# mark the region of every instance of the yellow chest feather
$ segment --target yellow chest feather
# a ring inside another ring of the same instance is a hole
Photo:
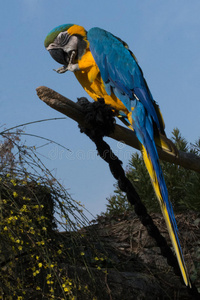
[[[129,113],[128,111],[122,102],[112,93],[108,95],[105,89],[103,81],[100,74],[100,71],[90,51],[88,50],[82,57],[78,62],[80,70],[75,72],[74,73],[77,79],[83,87],[88,94],[89,94],[96,102],[98,98],[104,98],[105,102],[105,103],[110,105],[118,111],[122,111],[128,115]]]

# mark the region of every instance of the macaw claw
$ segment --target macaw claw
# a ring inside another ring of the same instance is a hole
[[[68,66],[65,66],[65,65],[57,69],[52,69],[55,71],[59,74],[66,73],[64,72],[68,71]]]

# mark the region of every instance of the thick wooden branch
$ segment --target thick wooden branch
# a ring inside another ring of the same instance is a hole
[[[41,86],[36,89],[38,97],[44,102],[51,107],[74,120],[82,126],[85,127],[84,114],[82,107],[78,104],[63,96],[53,90],[45,86]],[[158,152],[160,159],[183,167],[200,173],[200,158],[193,154],[179,151],[176,156],[172,155],[169,153],[165,152],[159,147],[157,147]],[[112,133],[108,136],[118,141],[124,142],[126,144],[134,148],[139,150],[139,144],[134,132],[131,130],[122,126],[116,124],[114,133]]]

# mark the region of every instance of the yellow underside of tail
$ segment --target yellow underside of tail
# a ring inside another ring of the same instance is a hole
[[[148,171],[157,197],[167,226],[168,230],[177,258],[184,281],[187,287],[189,285],[191,288],[191,285],[183,257],[181,252],[179,248],[179,244],[178,243],[175,235],[174,232],[173,224],[171,223],[167,209],[162,197],[157,179],[157,177],[152,165],[151,160],[150,160],[146,150],[143,145],[141,145],[141,149],[146,167]]]
[[[178,151],[177,149],[171,140],[170,140],[165,136],[161,134],[158,135],[160,136],[155,136],[154,139],[157,147],[159,147],[165,152],[173,156],[178,156]]]

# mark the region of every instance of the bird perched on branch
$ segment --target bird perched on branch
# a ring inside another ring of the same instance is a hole
[[[118,117],[130,128],[134,130],[139,141],[141,150],[146,167],[148,171],[165,220],[185,284],[191,286],[183,256],[178,236],[178,231],[171,203],[169,199],[168,193],[159,161],[156,144],[165,150],[173,153],[173,147],[166,140],[163,118],[158,106],[152,96],[136,58],[129,48],[127,44],[119,38],[104,30],[96,27],[91,29],[87,32],[82,26],[71,24],[64,24],[53,29],[47,36],[44,43],[45,46],[54,60],[63,65],[62,67],[56,70],[59,73],[63,73],[69,70],[73,72],[80,83],[88,94],[96,101],[100,98],[104,98],[106,104],[108,104],[115,110]]]

